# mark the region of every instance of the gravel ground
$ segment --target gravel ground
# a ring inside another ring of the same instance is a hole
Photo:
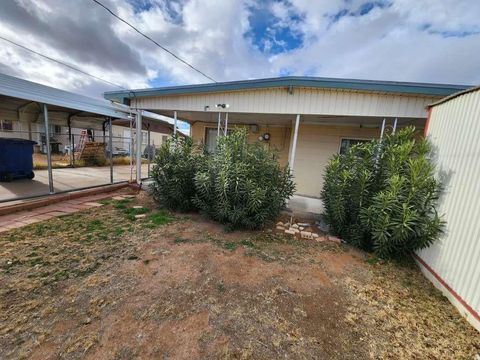
[[[193,214],[172,214],[157,209],[143,192],[135,200],[105,201],[106,205],[1,234],[0,242],[0,359],[67,359],[280,359],[473,359],[480,351],[480,334],[471,327],[448,301],[423,277],[414,263],[380,262],[366,254],[344,245],[292,239],[271,231],[225,233],[221,226]],[[146,214],[144,218],[134,220],[137,214]]]

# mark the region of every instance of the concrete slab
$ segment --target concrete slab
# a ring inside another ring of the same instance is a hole
[[[85,187],[110,184],[110,168],[108,167],[93,167],[71,168],[54,169],[53,172],[55,191],[66,191]],[[48,186],[48,170],[35,170],[35,178],[31,180],[25,179],[16,180],[9,183],[0,182],[0,200],[8,200],[26,196],[46,195],[49,191]],[[114,181],[126,181],[130,180],[130,171],[131,169],[129,165],[118,165],[114,167]],[[142,164],[142,174],[147,174],[148,165]]]

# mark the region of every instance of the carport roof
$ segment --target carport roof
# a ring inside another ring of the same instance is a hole
[[[45,104],[58,106],[69,109],[80,110],[85,112],[118,118],[124,118],[129,114],[130,110],[128,106],[113,103],[102,99],[98,99],[77,94],[36,83],[0,73],[0,95],[12,97]]]
[[[469,87],[464,85],[440,84],[387,81],[330,78],[316,77],[300,77],[292,76],[285,77],[247,80],[213,83],[188,85],[142,89],[135,89],[123,91],[111,91],[103,94],[106,99],[117,101],[124,103],[126,99],[137,97],[163,96],[170,95],[179,95],[201,93],[218,92],[272,88],[307,87],[312,88],[335,89],[391,93],[414,94],[421,95],[446,96]]]

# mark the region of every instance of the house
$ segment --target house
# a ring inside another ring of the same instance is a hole
[[[418,251],[416,257],[424,274],[436,285],[467,319],[474,326],[480,331],[480,189],[479,185],[480,171],[480,146],[478,142],[480,131],[480,86],[458,93],[429,105],[429,116],[425,132],[434,147],[438,176],[442,181],[444,189],[437,211],[443,215],[446,222],[444,234],[428,248]]]
[[[289,164],[297,185],[297,192],[288,205],[298,211],[319,212],[323,209],[319,198],[322,187],[324,168],[333,154],[344,151],[354,143],[380,136],[383,123],[387,132],[394,126],[403,127],[411,124],[422,130],[425,126],[427,116],[426,105],[467,87],[453,85],[304,77],[283,77],[240,81],[107,92],[104,98],[188,122],[191,127],[191,135],[194,141],[205,143],[212,152],[215,148],[216,137],[224,135],[234,126],[248,127],[250,141],[258,141],[279,152],[279,162],[284,165]]]

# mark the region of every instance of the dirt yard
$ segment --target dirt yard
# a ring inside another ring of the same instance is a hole
[[[0,359],[7,359],[225,359],[473,359],[480,351],[480,335],[458,314],[456,310],[419,272],[414,264],[382,263],[349,247],[333,243],[293,240],[268,231],[224,233],[223,228],[196,215],[173,215],[156,209],[143,193],[135,200],[107,201],[105,206],[54,219],[0,235]],[[135,214],[145,214],[145,218],[135,220]]]

